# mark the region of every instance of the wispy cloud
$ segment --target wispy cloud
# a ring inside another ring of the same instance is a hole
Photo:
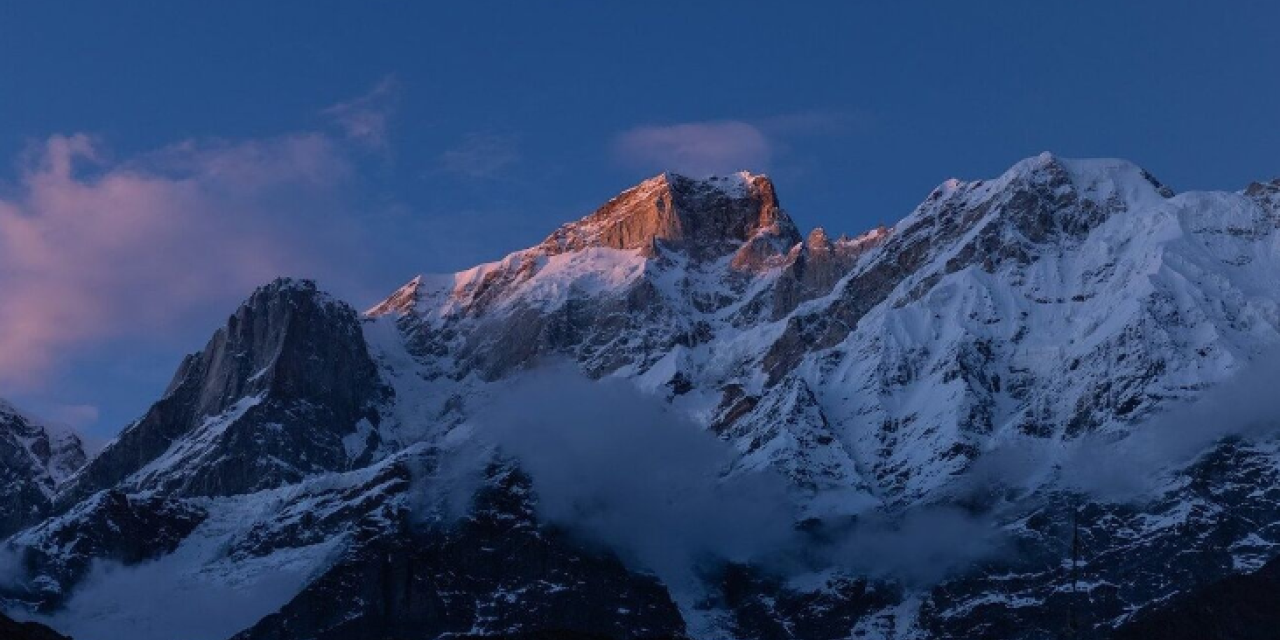
[[[720,121],[640,126],[619,134],[613,142],[614,157],[624,164],[646,170],[672,170],[699,176],[726,173],[744,169],[767,170],[773,155],[773,144],[757,126],[743,121]]]
[[[728,173],[740,170],[769,170],[791,141],[801,137],[843,135],[851,133],[868,124],[869,120],[864,114],[836,111],[809,110],[750,120],[721,120],[638,126],[618,134],[612,141],[613,156],[620,164],[647,171],[672,170],[699,176]]]
[[[439,165],[443,171],[456,175],[474,179],[482,179],[495,177],[503,170],[519,162],[520,158],[517,141],[513,136],[490,133],[473,133],[464,137],[459,144],[441,153],[438,159]]]
[[[76,349],[103,339],[146,336],[178,327],[195,310],[236,299],[267,279],[306,268],[317,234],[301,223],[314,212],[323,210],[333,191],[352,171],[334,141],[320,134],[299,134],[246,142],[190,141],[122,162],[109,163],[101,144],[88,135],[54,135],[32,150],[13,187],[0,201],[0,384],[27,388]]]
[[[340,127],[347,138],[369,148],[384,151],[389,148],[388,134],[391,121],[398,106],[401,88],[398,79],[392,74],[383,78],[367,93],[351,100],[333,105],[320,112]]]

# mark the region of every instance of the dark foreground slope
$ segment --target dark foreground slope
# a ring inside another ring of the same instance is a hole
[[[59,634],[46,626],[33,622],[18,622],[0,612],[0,640],[71,640],[66,636]]]
[[[1156,610],[1139,616],[1116,632],[1115,640],[1272,640],[1280,636],[1280,560],[1273,560],[1255,573],[1234,575],[1193,590]]]

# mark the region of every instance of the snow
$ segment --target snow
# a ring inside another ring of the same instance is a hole
[[[383,510],[403,508],[403,485],[393,476],[383,480],[386,469],[400,459],[396,456],[373,466],[345,473],[315,476],[295,485],[239,496],[196,500],[210,515],[170,554],[133,566],[99,561],[88,578],[76,588],[66,607],[51,615],[36,615],[20,609],[9,613],[21,618],[38,620],[76,638],[136,638],[140,640],[170,640],[176,636],[196,640],[223,640],[281,607],[328,567],[350,546],[355,529],[376,521],[389,530],[398,523],[379,517]],[[298,539],[285,535],[286,544],[266,544],[265,551],[254,544],[265,536],[299,527],[303,517],[314,523],[333,521],[336,515],[353,509],[361,516],[343,523],[339,529],[322,536]],[[11,540],[20,546],[45,544],[39,528]],[[88,509],[103,495],[98,494],[61,518],[75,519],[77,510]],[[75,551],[65,548],[60,554],[70,557]]]
[[[82,439],[70,426],[41,420],[24,413],[0,397],[0,425],[7,425],[10,430],[0,436],[12,439],[12,443],[18,447],[27,461],[26,469],[34,475],[29,479],[47,496],[52,496],[58,486],[72,476],[86,462],[86,453]]]
[[[970,460],[943,454],[959,445],[980,451],[1019,446],[1052,465],[1054,453],[1026,430],[1037,424],[1053,425],[1050,440],[1073,437],[1064,429],[1095,387],[1110,379],[1137,378],[1155,361],[1167,370],[1137,397],[1185,398],[1224,379],[1255,354],[1280,341],[1280,292],[1272,275],[1280,266],[1280,246],[1268,213],[1241,194],[1189,193],[1173,197],[1137,165],[1118,159],[1067,159],[1045,153],[1018,163],[998,178],[980,183],[947,180],[924,204],[892,229],[876,228],[843,244],[869,248],[831,293],[802,304],[787,319],[741,322],[747,303],[772,291],[780,272],[776,267],[743,280],[734,274],[729,259],[696,264],[677,251],[658,255],[596,247],[550,254],[535,247],[451,276],[419,278],[410,283],[421,292],[414,314],[433,329],[466,332],[473,322],[496,322],[516,308],[555,314],[572,301],[591,303],[620,297],[642,284],[658,291],[668,326],[654,328],[669,335],[699,324],[709,327],[710,340],[661,348],[616,335],[604,350],[646,350],[608,373],[630,380],[648,393],[668,395],[666,385],[679,374],[694,383],[692,393],[671,401],[704,425],[714,418],[721,384],[738,383],[750,394],[778,394],[761,373],[762,358],[796,316],[819,315],[848,300],[849,280],[894,257],[891,247],[934,232],[923,223],[958,203],[969,210],[991,202],[987,215],[958,236],[932,248],[932,256],[834,348],[808,355],[795,372],[814,393],[847,462],[837,462],[784,430],[762,446],[746,444],[772,428],[763,421],[737,447],[782,468],[825,467],[834,477],[888,500],[919,500],[946,487]],[[1035,247],[1035,260],[989,272],[976,264],[956,271],[946,267],[993,230],[1008,243],[1030,243],[1008,223],[1007,194],[1021,185],[1051,185],[1055,196],[1074,194],[1104,213],[1078,237]],[[422,424],[399,441],[438,438],[453,426],[429,427],[409,414],[436,415],[450,396],[482,402],[498,388],[485,381],[449,383],[396,343],[398,329],[383,323],[367,330],[392,374],[399,398],[415,408],[396,424]],[[1124,431],[1131,422],[1159,409],[1141,403],[1130,417],[1114,415],[1124,398],[1113,392],[1089,429]],[[824,509],[856,511],[869,507],[862,497],[811,496]],[[703,183],[736,195],[755,178],[745,172]],[[618,196],[626,199],[661,187],[670,176],[660,176]],[[429,367],[442,372],[462,365],[447,356]],[[971,427],[972,411],[989,414],[990,426]],[[976,365],[989,379],[956,374]],[[881,425],[905,425],[886,441]],[[478,307],[475,295],[483,287],[488,300]],[[1001,388],[982,388],[998,376]],[[1115,354],[1139,354],[1119,361]]]
[[[133,474],[127,481],[135,486],[146,486],[151,480],[166,475],[172,475],[176,470],[195,466],[217,451],[213,444],[222,436],[225,431],[248,411],[262,402],[265,394],[241,398],[221,414],[207,417],[184,438],[174,441],[166,451]]]
[[[721,417],[721,402],[730,386],[755,403],[731,425],[717,427],[739,453],[737,469],[775,469],[794,482],[803,515],[856,515],[945,501],[978,455],[997,451],[1033,470],[1010,480],[1024,494],[1051,487],[1078,439],[1091,432],[1122,437],[1180,401],[1194,399],[1280,344],[1280,250],[1275,214],[1242,194],[1192,192],[1173,196],[1136,165],[1119,159],[1075,160],[1044,154],[1022,161],[993,181],[947,181],[900,223],[837,242],[858,256],[834,288],[777,319],[751,309],[774,294],[796,249],[752,274],[733,269],[733,256],[697,261],[681,251],[540,245],[455,274],[416,277],[366,314],[362,331],[384,380],[395,392],[377,427],[364,420],[340,443],[349,461],[361,458],[374,431],[383,445],[371,457],[382,466],[416,446],[441,445],[460,450],[474,434],[467,417],[508,390],[510,370],[494,378],[473,364],[498,343],[487,330],[517,332],[529,316],[562,317],[570,307],[622,309],[643,325],[576,326],[555,348],[591,373],[626,380],[709,428]],[[243,527],[334,509],[327,492],[373,478],[365,471],[309,478],[303,485],[210,504],[217,515],[153,571],[177,571],[183,589],[256,587],[243,581],[274,572],[304,581],[344,544],[283,550],[264,558],[219,558],[213,550],[243,534]],[[263,399],[255,395],[206,421],[135,475],[133,482],[196,465],[225,430]],[[891,283],[893,289],[835,337],[802,333],[803,344],[784,346],[794,325],[843,318],[868,295],[867,275],[890,271],[912,251],[925,252],[923,264]],[[1165,536],[1215,507],[1189,501],[1133,518],[1142,535]],[[911,637],[920,602],[913,594],[900,606],[868,618],[858,629],[868,637]],[[1058,203],[1050,221],[1020,219],[1012,193],[1042,187]],[[959,617],[984,604],[1018,610],[1041,603],[1026,594],[992,592],[947,612]],[[1232,550],[1237,567],[1255,567],[1276,543],[1255,535],[1238,540]],[[798,364],[773,380],[764,372],[774,347],[799,352]],[[756,177],[744,172],[704,183],[734,197],[744,195]],[[696,633],[712,634],[724,625],[719,612],[685,610]],[[618,197],[641,197],[671,178],[661,175]],[[645,307],[608,307],[642,288]],[[792,586],[817,590],[828,575],[818,571]],[[680,376],[693,388],[678,396],[668,384]],[[127,572],[103,575],[104,585],[123,585]],[[385,487],[377,484],[357,494],[372,502]],[[679,593],[683,605],[703,594]],[[411,332],[431,349],[409,343]],[[587,220],[576,231],[593,232]]]

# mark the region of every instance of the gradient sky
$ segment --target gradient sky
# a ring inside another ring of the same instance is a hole
[[[901,218],[944,178],[991,178],[1021,158],[1047,150],[1066,156],[1116,156],[1134,159],[1175,189],[1240,189],[1252,180],[1280,175],[1279,5],[1273,3],[1138,2],[826,3],[621,3],[596,1],[541,3],[42,2],[0,4],[0,394],[38,414],[75,424],[96,439],[109,437],[159,396],[183,353],[196,350],[254,286],[278,274],[309,276],[362,309],[417,273],[459,270],[536,242],[561,222],[580,217],[619,191],[664,168],[699,173],[745,168],[773,175],[784,205],[802,227],[853,233]]]

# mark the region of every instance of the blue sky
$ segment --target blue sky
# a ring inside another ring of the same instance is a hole
[[[182,354],[196,350],[254,285],[277,273],[309,276],[362,309],[416,273],[461,269],[536,242],[559,223],[584,215],[613,194],[665,168],[699,172],[745,168],[773,175],[784,205],[801,226],[853,233],[902,217],[944,178],[991,178],[1021,158],[1047,150],[1066,156],[1119,156],[1135,160],[1177,190],[1243,188],[1250,180],[1280,176],[1279,6],[1274,3],[1132,2],[832,3],[354,3],[162,2],[124,4],[52,2],[0,6],[0,334],[0,396],[107,438],[158,397]]]

